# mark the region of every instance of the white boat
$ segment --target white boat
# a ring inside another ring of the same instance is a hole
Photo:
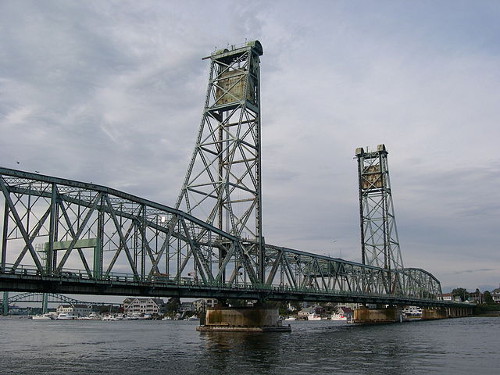
[[[307,315],[307,319],[310,320],[321,320],[321,316],[315,313],[310,313]]]
[[[288,317],[283,320],[288,321],[292,321],[296,320],[296,318],[291,316]]]
[[[90,313],[88,317],[92,320],[100,320],[101,318],[99,314],[93,312],[91,313]]]
[[[348,321],[347,316],[344,315],[339,313],[334,313],[330,316],[330,320],[339,321]]]
[[[415,319],[415,320],[423,318],[422,317],[422,310],[420,307],[416,306],[409,306],[405,308],[402,311],[404,318],[409,319]]]
[[[200,319],[196,316],[194,315],[192,316],[191,316],[186,320],[191,321],[197,321]]]
[[[57,316],[56,320],[73,320],[77,319],[77,317],[71,314],[65,313],[61,313]]]
[[[45,314],[41,315],[35,315],[31,317],[34,320],[51,320],[53,319],[51,315],[49,314]]]
[[[116,321],[123,320],[123,318],[121,318],[115,315],[106,315],[102,317],[102,320],[105,321]]]

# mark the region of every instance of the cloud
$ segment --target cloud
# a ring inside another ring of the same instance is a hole
[[[173,206],[190,160],[206,94],[208,63],[200,59],[220,47],[259,38],[264,47],[261,69],[264,232],[268,243],[360,260],[359,217],[355,148],[387,144],[393,195],[404,265],[425,268],[451,286],[457,279],[454,270],[484,270],[467,274],[465,287],[498,283],[498,275],[486,269],[500,269],[496,224],[500,212],[495,193],[499,184],[500,160],[497,143],[500,114],[498,22],[500,7],[494,2],[420,2],[416,3],[316,1],[314,7],[299,1],[258,1],[227,6],[227,1],[163,1],[2,1],[0,5],[0,132],[0,164],[105,185]]]

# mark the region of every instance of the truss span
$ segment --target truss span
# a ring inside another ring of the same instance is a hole
[[[397,295],[388,293],[384,285],[388,276],[385,269],[271,245],[265,245],[265,279],[263,283],[258,276],[259,258],[254,242],[231,235],[182,211],[107,187],[4,168],[0,168],[0,201],[4,205],[1,230],[0,289],[13,291],[96,294],[266,299],[273,300],[316,300],[368,302],[439,304],[438,297],[441,293],[439,281],[426,271],[417,269],[405,269],[401,271],[405,287]]]
[[[8,304],[14,304],[20,302],[44,302],[45,300],[49,303],[62,303],[70,305],[106,306],[116,305],[112,303],[96,302],[92,302],[79,300],[65,296],[60,294],[52,293],[42,294],[44,293],[35,293],[27,292],[14,295],[8,298]]]

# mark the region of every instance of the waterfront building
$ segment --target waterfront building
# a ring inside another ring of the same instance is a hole
[[[442,301],[450,301],[461,302],[460,297],[456,296],[454,296],[450,293],[445,293],[441,294]]]
[[[62,304],[57,307],[56,312],[58,314],[67,314],[72,316],[81,317],[88,316],[92,311],[92,310],[91,306],[82,304],[68,305],[70,304]]]
[[[482,304],[484,301],[484,297],[483,293],[480,292],[477,288],[475,292],[469,292],[469,296],[468,301],[472,303],[478,304]]]
[[[163,313],[165,306],[164,300],[156,298],[126,298],[123,302],[124,314],[129,316],[136,315],[152,315],[159,314]]]
[[[494,289],[491,293],[492,298],[495,303],[500,303],[500,288],[496,288],[498,289]]]
[[[307,319],[309,315],[316,314],[316,311],[314,306],[311,307],[306,307],[299,311],[297,315],[299,319]]]
[[[211,308],[215,307],[218,303],[218,300],[213,298],[209,298],[207,299],[200,299],[193,301],[194,310],[197,312],[201,312],[206,311],[207,308]]]

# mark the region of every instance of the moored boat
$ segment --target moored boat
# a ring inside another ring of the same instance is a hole
[[[348,320],[347,316],[344,315],[339,313],[334,313],[330,316],[330,320],[339,321],[346,321]]]
[[[307,320],[321,320],[321,316],[315,313],[309,313],[307,316]]]
[[[65,313],[61,313],[57,316],[56,320],[73,320],[77,319],[77,317],[71,314]]]
[[[53,320],[53,317],[49,314],[44,314],[40,315],[35,315],[31,317],[31,319],[36,320]]]

